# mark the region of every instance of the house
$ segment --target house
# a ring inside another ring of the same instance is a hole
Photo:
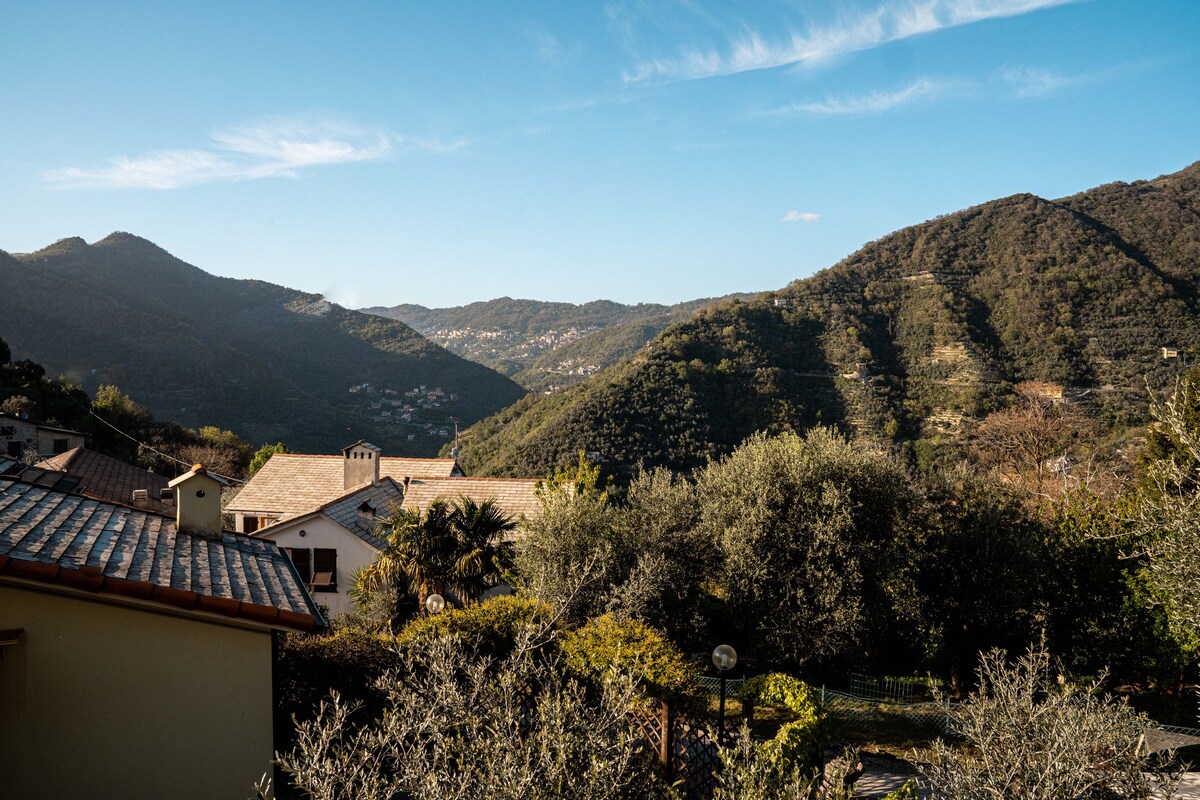
[[[85,443],[85,434],[76,431],[34,423],[22,415],[0,413],[0,453],[20,459],[29,453],[45,456],[64,453],[73,448],[83,447]]]
[[[287,552],[318,603],[327,607],[331,615],[354,611],[354,604],[349,595],[355,571],[373,564],[386,543],[384,537],[376,531],[376,520],[393,513],[400,508],[404,495],[404,486],[387,476],[377,482],[358,486],[338,497],[307,512],[261,529],[254,535],[274,542]]]
[[[424,511],[436,498],[451,501],[467,496],[477,501],[496,500],[504,511],[521,520],[542,512],[536,489],[541,481],[530,479],[465,478],[455,459],[415,459],[382,457],[380,448],[361,440],[343,449],[341,457],[274,454],[225,509],[238,515],[238,528],[276,543],[288,553],[315,599],[334,615],[355,610],[349,594],[354,572],[373,563],[387,542],[375,523],[399,510]]]
[[[174,490],[168,487],[168,479],[147,470],[81,447],[77,447],[43,460],[36,465],[44,469],[61,471],[79,479],[80,493],[90,498],[132,506],[161,514],[171,515],[175,513]]]
[[[325,623],[288,557],[272,542],[220,530],[220,481],[198,466],[169,484],[176,496],[174,518],[0,475],[0,754],[0,795],[17,798],[97,797],[202,799],[250,796],[253,782],[266,772],[275,749],[273,683],[275,637],[281,632],[310,630]]]
[[[402,509],[412,511],[423,511],[436,499],[452,502],[463,496],[479,503],[492,498],[508,514],[519,520],[527,520],[541,515],[543,509],[537,488],[544,483],[541,479],[509,478],[456,477],[449,478],[421,477],[412,479],[407,483]]]
[[[343,449],[341,455],[274,454],[238,493],[225,510],[235,516],[235,531],[245,533],[253,533],[262,527],[306,513],[341,496],[354,487],[372,481],[371,475],[363,476],[348,470],[361,464],[363,469],[378,467],[379,475],[403,484],[404,479],[419,476],[441,477],[462,476],[463,472],[455,459],[434,459],[381,457],[379,447],[360,441]],[[352,457],[351,452],[359,446],[366,446],[366,450],[355,451],[362,457]]]

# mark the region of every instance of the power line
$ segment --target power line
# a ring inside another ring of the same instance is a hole
[[[97,414],[89,407],[85,406],[67,392],[58,382],[54,384],[65,397],[73,402],[90,415],[117,433],[163,458],[192,469],[193,465],[161,451],[118,428],[107,420]],[[213,475],[229,482],[245,485],[244,481],[210,471],[208,472]]]

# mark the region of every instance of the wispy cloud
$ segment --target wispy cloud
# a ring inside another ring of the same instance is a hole
[[[1012,95],[1019,98],[1048,97],[1062,90],[1094,81],[1099,77],[1095,75],[1066,75],[1032,67],[1005,68],[996,73],[998,79],[1008,87]]]
[[[169,189],[207,183],[298,176],[302,171],[315,166],[378,160],[400,149],[434,152],[450,152],[464,146],[463,141],[408,140],[377,129],[368,129],[341,122],[276,118],[252,125],[239,126],[213,132],[208,148],[154,151],[135,156],[119,156],[109,159],[105,165],[91,168],[67,167],[46,172],[43,177],[57,188],[136,188]]]
[[[906,3],[882,5],[872,10],[845,17],[835,24],[793,31],[781,37],[768,38],[749,28],[736,39],[731,39],[723,49],[690,49],[670,58],[646,61],[623,75],[624,82],[634,84],[692,80],[773,68],[815,61],[864,50],[922,34],[996,18],[1016,16],[1049,7],[1073,3],[1079,0],[912,0]]]
[[[797,103],[774,110],[770,114],[804,113],[818,115],[841,115],[881,113],[901,106],[923,101],[930,101],[949,94],[961,94],[970,90],[974,84],[964,80],[933,78],[921,78],[906,86],[890,91],[878,91],[843,97],[835,97],[813,102]]]
[[[815,222],[821,218],[822,214],[811,212],[802,212],[795,210],[791,210],[785,214],[781,220],[783,222],[803,222],[810,223]]]

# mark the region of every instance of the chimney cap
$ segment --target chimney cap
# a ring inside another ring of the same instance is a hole
[[[220,477],[209,472],[201,465],[197,463],[192,470],[168,482],[168,487],[173,488],[181,484],[198,476],[202,476],[215,481],[224,486],[229,486],[228,482]]]
[[[357,447],[362,447],[380,453],[381,453],[383,449],[363,439],[361,439],[347,446],[342,449],[343,454]]]

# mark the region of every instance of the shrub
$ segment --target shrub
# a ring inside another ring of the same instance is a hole
[[[628,675],[643,694],[651,698],[668,703],[674,710],[688,710],[697,706],[698,690],[696,680],[698,668],[658,631],[636,620],[620,619],[610,613],[590,620],[586,625],[562,635],[560,646],[565,669],[569,674],[593,684],[598,684],[614,671]]]
[[[320,702],[333,690],[351,702],[361,703],[365,715],[376,715],[383,708],[383,695],[374,685],[386,672],[400,664],[391,638],[353,630],[341,630],[332,634],[318,635],[290,634],[282,637],[275,677],[277,704],[283,714],[301,719],[310,718]]]
[[[438,614],[420,617],[408,623],[396,636],[396,644],[403,648],[453,636],[457,636],[475,648],[480,655],[498,657],[505,655],[512,649],[517,633],[532,625],[545,628],[553,628],[553,615],[549,607],[537,600],[514,595],[495,597],[480,604],[458,609],[448,609]]]
[[[783,756],[779,749],[769,745],[758,745],[752,739],[747,728],[743,727],[730,746],[719,747],[722,768],[717,777],[717,785],[713,794],[714,800],[812,800],[815,796],[827,800],[846,800],[851,794],[840,782],[824,783],[818,770],[801,766]]]
[[[820,765],[825,742],[820,710],[815,701],[810,687],[803,681],[782,673],[771,673],[748,679],[739,692],[739,699],[746,705],[783,705],[797,717],[781,727],[769,745],[784,762],[804,770]]]

